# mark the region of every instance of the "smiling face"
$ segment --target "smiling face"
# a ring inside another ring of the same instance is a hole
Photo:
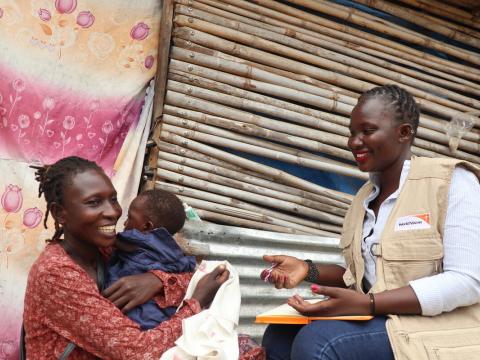
[[[117,200],[117,194],[110,180],[103,171],[95,170],[87,170],[71,176],[72,177],[64,189],[63,196],[63,204],[59,206],[59,210],[56,217],[59,223],[63,226],[65,239],[69,241],[80,243],[84,245],[93,245],[97,247],[107,247],[113,245],[116,235],[115,226],[122,212],[121,208]]]
[[[386,105],[384,100],[380,97],[371,97],[357,103],[351,114],[350,130],[351,134],[348,141],[348,145],[354,156],[360,170],[368,172],[384,172],[394,167],[398,167],[399,163],[403,164],[404,160],[409,157],[410,151],[410,145],[412,137],[412,129],[411,124],[405,123],[399,123],[395,120],[390,108]]]

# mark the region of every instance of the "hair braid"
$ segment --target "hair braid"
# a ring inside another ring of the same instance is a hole
[[[39,183],[39,190],[38,195],[40,198],[43,194],[47,203],[47,207],[44,220],[44,227],[47,228],[47,220],[50,213],[50,207],[53,202],[63,205],[63,197],[65,188],[74,175],[89,170],[96,170],[103,171],[96,163],[76,156],[70,156],[59,160],[55,163],[51,165],[46,165],[41,167],[31,166],[36,169],[35,178]],[[63,229],[55,218],[55,232],[51,240],[46,241],[58,241],[63,233]]]
[[[363,93],[359,99],[359,102],[370,98],[377,97],[383,98],[387,105],[393,112],[396,121],[400,123],[409,123],[412,127],[414,136],[416,134],[419,122],[419,117],[420,113],[419,108],[415,100],[411,94],[402,88],[396,85],[387,85],[383,86],[375,87]]]

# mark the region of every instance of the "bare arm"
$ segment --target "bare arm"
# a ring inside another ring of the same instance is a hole
[[[304,261],[291,256],[277,255],[271,256],[266,254],[263,259],[268,262],[276,264],[276,265],[272,270],[269,280],[270,282],[274,283],[276,288],[294,288],[307,277],[308,271],[308,264]],[[332,264],[324,265],[317,264],[318,275],[316,283],[322,285],[344,287],[343,276],[345,269],[341,266]]]
[[[296,295],[289,300],[289,304],[305,315],[325,315],[323,316],[371,314],[371,300],[369,295],[345,288],[343,277],[345,270],[342,266],[330,264],[326,265],[316,264],[318,272],[316,284],[312,285],[312,292],[330,297],[330,299],[313,304],[304,301],[300,296]],[[375,294],[375,315],[392,314],[421,314],[421,307],[413,289],[409,286]],[[276,256],[263,256],[266,261],[277,264],[272,271],[271,280],[277,288],[293,288],[306,278],[308,273],[308,265],[305,261],[289,256],[278,255]]]
[[[370,296],[353,290],[335,287],[331,287],[312,285],[312,293],[328,296],[328,300],[320,301],[314,304],[305,301],[298,295],[291,297],[288,302],[293,307],[301,313],[310,316],[362,315],[412,314],[413,315],[421,314],[421,308],[417,298],[412,288],[408,286],[376,294],[374,296],[375,305],[373,314],[371,300]]]

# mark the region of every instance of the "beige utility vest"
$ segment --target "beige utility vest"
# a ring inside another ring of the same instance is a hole
[[[370,292],[376,293],[406,286],[413,280],[434,275],[443,271],[443,232],[448,204],[449,187],[453,171],[457,165],[474,172],[480,180],[480,170],[467,162],[451,159],[413,157],[409,173],[381,235],[380,242],[373,251],[376,256],[376,281]],[[415,315],[389,315],[386,327],[396,360],[422,360],[426,359],[445,360],[465,360],[480,359],[480,303],[431,317]],[[361,250],[363,219],[365,215],[363,204],[365,199],[372,192],[373,186],[369,181],[357,193],[345,218],[342,236],[340,244],[348,267],[343,278],[346,285],[362,292],[362,280],[364,276],[364,263]],[[416,222],[419,217],[425,221]]]

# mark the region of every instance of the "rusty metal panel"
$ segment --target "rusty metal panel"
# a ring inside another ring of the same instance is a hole
[[[269,265],[262,260],[262,254],[281,254],[294,256],[303,259],[311,259],[315,262],[343,264],[343,260],[339,248],[339,239],[335,238],[307,235],[296,235],[212,224],[199,221],[187,221],[183,231],[183,246],[189,252],[199,255],[208,260],[227,260],[239,271],[242,299],[239,332],[248,334],[260,340],[266,326],[254,324],[255,315],[271,308],[286,301],[288,297],[295,293],[308,297],[312,296],[307,284],[303,284],[298,288],[277,290],[270,284],[263,282],[259,277],[261,270]]]

